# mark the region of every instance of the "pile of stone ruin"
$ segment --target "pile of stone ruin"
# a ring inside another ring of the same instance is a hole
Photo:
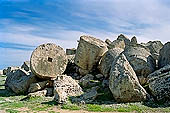
[[[169,102],[170,98],[170,41],[163,45],[160,41],[150,41],[146,43],[138,43],[136,37],[134,37],[130,40],[125,36],[121,34],[116,40],[112,41],[106,38],[105,42],[97,38],[89,36],[81,36],[78,41],[78,45],[77,49],[66,49],[66,53],[63,48],[52,43],[43,44],[39,46],[33,51],[31,56],[30,61],[26,61],[21,67],[9,67],[3,70],[3,72],[7,77],[5,84],[6,89],[11,90],[17,94],[25,94],[29,97],[42,96],[49,96],[54,98],[57,103],[67,103],[70,97],[72,102],[81,103],[90,103],[96,101],[96,98],[110,92],[113,97],[110,101],[114,101],[119,103],[134,102],[141,102],[151,100],[155,102]],[[99,93],[98,89],[99,90],[104,92],[103,93]]]

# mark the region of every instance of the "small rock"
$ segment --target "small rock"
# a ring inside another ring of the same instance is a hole
[[[47,90],[45,88],[44,90],[35,92],[33,93],[29,93],[27,97],[42,97],[46,96],[47,92]]]
[[[48,81],[42,81],[44,82],[33,83],[31,84],[28,90],[29,93],[31,93],[44,89],[47,85]]]
[[[81,69],[82,67],[83,72],[86,72],[84,73],[82,74],[87,74],[92,70],[94,66],[96,66],[103,55],[107,50],[107,44],[101,40],[90,36],[81,36],[80,39],[77,49],[75,59],[75,64],[79,66]]]
[[[108,47],[108,49],[119,48],[124,49],[125,47],[125,41],[120,39],[118,40],[114,40]]]
[[[30,71],[30,61],[25,61],[21,67],[23,69],[26,71]]]
[[[7,68],[6,68],[4,69],[3,70],[3,75],[7,75]]]
[[[111,45],[112,42],[108,39],[106,39],[105,42],[106,43],[109,45]]]
[[[74,48],[70,49],[66,49],[66,55],[75,55],[76,53],[76,49]]]
[[[8,67],[6,73],[7,76],[9,74],[7,73],[11,73],[9,72],[14,71],[20,69],[20,67],[14,66],[10,66],[12,67]]]
[[[55,88],[46,88],[44,89],[48,91],[47,92],[46,96],[54,96],[54,91],[53,93],[54,89]]]
[[[118,40],[124,40],[125,44],[125,45],[129,45],[130,43],[130,39],[122,34],[120,34],[117,39]]]
[[[98,74],[94,76],[98,79],[100,79],[104,77],[104,75],[102,74]]]
[[[94,76],[90,74],[88,74],[86,75],[80,79],[79,83],[84,87],[86,87],[90,85],[90,81],[94,79]]]
[[[137,44],[137,39],[134,35],[134,37],[132,37],[131,42],[131,44]]]

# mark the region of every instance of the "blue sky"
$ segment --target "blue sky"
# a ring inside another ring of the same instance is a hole
[[[0,65],[0,69],[4,68],[8,66],[20,66],[23,61],[30,59],[31,52],[39,45],[43,43],[52,42],[65,48],[71,48],[77,46],[77,41],[81,35],[91,35],[99,38],[103,40],[107,38],[111,40],[116,39],[121,32],[130,38],[135,35],[140,42],[146,42],[150,40],[160,40],[164,43],[170,40],[170,0],[104,0],[0,0]]]

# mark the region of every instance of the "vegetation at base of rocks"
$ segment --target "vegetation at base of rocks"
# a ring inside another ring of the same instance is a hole
[[[106,102],[111,100],[113,101],[113,98],[109,90],[105,89],[106,90],[99,89],[98,92],[100,95],[96,98],[95,102],[87,104],[73,104],[70,102],[66,104],[60,105],[58,105],[55,101],[54,102],[52,97],[29,97],[29,98],[25,95],[15,95],[14,93],[4,89],[6,88],[4,87],[0,87],[0,110],[3,110],[8,113],[12,113],[27,112],[27,113],[32,112],[47,111],[50,113],[55,113],[57,112],[53,110],[56,106],[58,110],[59,109],[78,110],[83,110],[97,112],[134,112],[132,111],[139,112],[170,112],[170,107],[164,107],[164,105],[160,105],[160,103],[150,103],[152,102],[144,103],[123,103],[121,104],[113,102],[111,103],[110,104],[106,103],[101,103],[101,101]],[[4,81],[6,77],[4,76],[0,76],[0,82],[3,86]]]

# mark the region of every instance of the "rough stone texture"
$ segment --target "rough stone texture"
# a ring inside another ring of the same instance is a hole
[[[97,87],[91,87],[93,88],[89,89],[83,94],[78,98],[74,98],[73,97],[72,102],[81,103],[89,103],[95,100],[98,95],[97,89],[98,91],[99,87],[100,86],[95,86]]]
[[[72,55],[76,54],[76,49],[74,48],[70,49],[66,49],[66,55]]]
[[[150,52],[143,46],[139,44],[134,44],[136,45],[132,45],[126,46],[126,47],[123,53],[124,53],[129,62],[133,68],[141,84],[142,85],[146,83],[146,79],[148,75],[154,71],[156,67],[156,63],[153,57],[152,57]]]
[[[45,88],[44,90],[35,92],[34,93],[30,93],[26,96],[29,97],[42,97],[46,96],[47,92],[47,90]]]
[[[127,60],[124,54],[121,53],[116,59],[113,63],[111,68],[109,82],[109,87],[113,95],[113,96],[117,102],[129,102],[144,101],[146,98],[146,93],[145,89],[141,86],[135,73],[133,69]]]
[[[98,74],[94,76],[98,79],[101,79],[105,76],[102,74]]]
[[[47,86],[48,82],[49,81],[41,81],[43,82],[33,83],[31,84],[28,90],[29,93],[32,93],[43,89]]]
[[[7,68],[3,69],[3,75],[6,75],[7,73]]]
[[[6,75],[8,75],[8,73],[11,73],[9,72],[14,71],[20,69],[20,67],[14,66],[10,66],[12,67],[8,67],[6,71]]]
[[[148,48],[152,55],[155,60],[158,60],[160,50],[163,46],[164,45],[160,42],[162,41],[150,41],[145,44],[143,44],[144,46]]]
[[[109,39],[106,39],[105,42],[106,43],[109,45],[112,43]]]
[[[170,100],[170,65],[167,65],[162,68],[154,72],[148,76],[148,81],[149,87],[151,94],[158,100],[156,101],[164,102],[168,100],[169,102]]]
[[[90,81],[94,79],[94,76],[90,74],[88,74],[86,75],[79,80],[79,84],[80,84],[84,87],[86,87],[90,85]]]
[[[44,89],[48,91],[47,92],[46,96],[54,96],[54,91],[53,93],[54,89],[55,88],[46,88]]]
[[[118,40],[124,40],[125,44],[125,45],[129,45],[130,43],[130,39],[122,34],[120,34],[117,39]]]
[[[75,55],[67,55],[68,62],[74,63]]]
[[[114,40],[108,47],[108,49],[119,48],[124,49],[125,47],[125,41],[121,39],[117,40]]]
[[[75,64],[79,66],[81,69],[82,67],[82,69],[84,73],[82,74],[86,74],[88,73],[92,70],[94,66],[96,66],[103,55],[107,50],[107,44],[99,39],[93,38],[95,37],[87,36],[81,36],[80,39],[76,53],[75,60]]]
[[[22,69],[17,69],[19,70],[14,70],[9,73],[8,72],[7,78],[5,83],[7,87],[8,86],[13,91],[17,94],[22,93],[27,93],[28,89],[30,85],[30,84],[34,83],[38,81],[36,78],[36,76],[31,73],[29,73]]]
[[[26,71],[30,71],[30,61],[25,61],[21,67],[22,68]]]
[[[61,47],[51,43],[46,43],[48,44],[43,44],[36,48],[33,52],[31,56],[30,63],[31,61],[31,70],[34,74],[40,78],[47,79],[51,78],[55,78],[58,75],[62,74],[65,70],[67,63],[67,57],[64,50]]]
[[[168,64],[170,64],[170,42],[167,42],[160,51],[160,54],[158,62],[158,67],[161,68],[167,65]]]
[[[54,82],[54,96],[55,96],[54,100],[55,100],[59,103],[63,103],[67,102],[68,96],[78,96],[82,94],[83,93],[82,89],[77,82],[73,79],[72,78],[72,77],[65,75],[58,75],[55,81]]]
[[[134,35],[134,37],[132,37],[131,42],[131,44],[137,44],[137,39]]]
[[[123,49],[119,48],[115,48],[108,50],[103,56],[101,59],[101,60],[98,67],[99,70],[106,78],[109,77],[109,74],[112,63],[115,59],[118,55],[119,56],[120,53],[123,52]]]

